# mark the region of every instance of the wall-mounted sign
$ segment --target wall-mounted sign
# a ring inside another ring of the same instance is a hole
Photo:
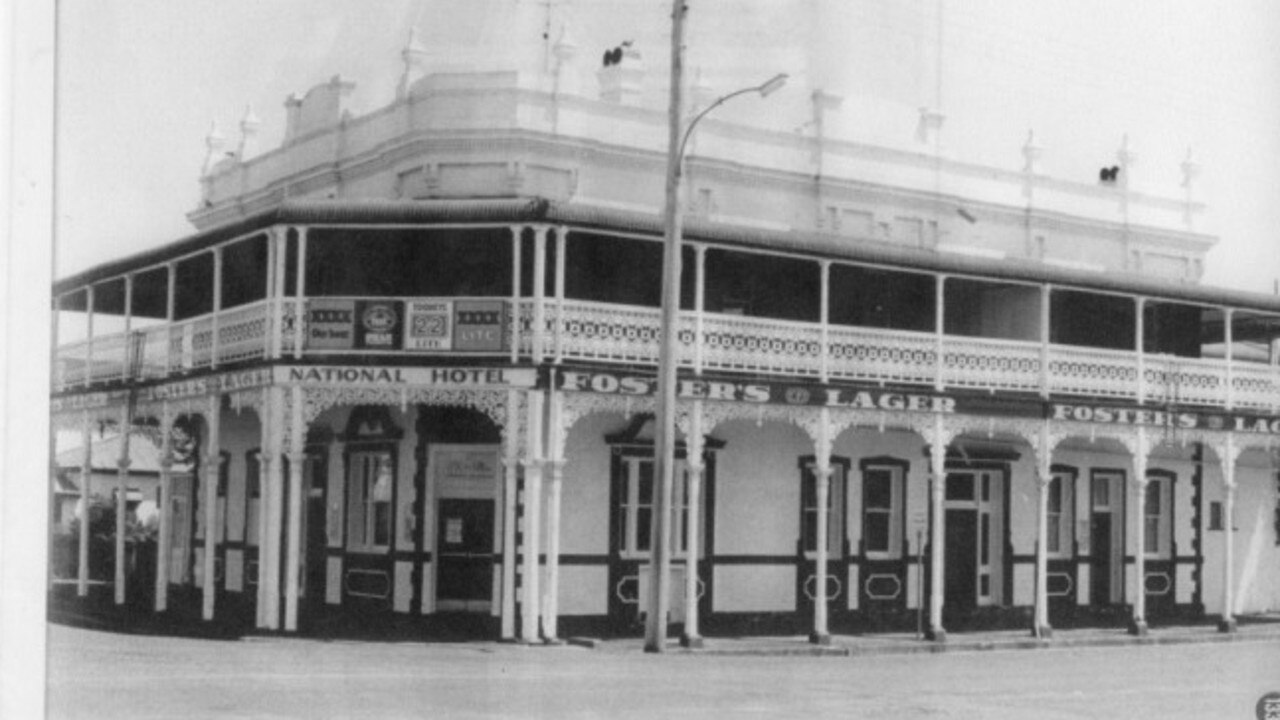
[[[461,300],[457,301],[407,301],[406,310],[404,349],[414,351],[500,352],[508,347],[508,321],[505,302],[500,300]]]
[[[453,327],[451,301],[408,301],[406,305],[406,329],[404,345],[405,350],[422,351],[439,351],[452,349],[452,331]]]
[[[402,333],[403,305],[399,300],[380,301],[362,300],[356,302],[356,347],[361,349],[382,350],[396,350],[402,347],[401,339]]]
[[[352,300],[316,299],[307,302],[306,347],[310,349],[351,349],[355,347],[356,303]]]
[[[694,378],[682,378],[677,381],[677,396],[682,399],[700,399],[765,404],[781,404],[871,410],[955,413],[956,398],[925,393],[906,393],[885,390],[761,382],[747,382]],[[598,372],[565,371],[558,376],[557,389],[624,395],[653,395],[658,382],[655,377]]]
[[[338,384],[372,386],[410,386],[464,388],[531,388],[537,384],[537,371],[531,368],[473,367],[392,367],[370,366],[301,366],[279,366],[275,368],[274,381],[279,384],[301,383],[308,384]]]
[[[504,301],[484,301],[474,300],[472,301],[456,301],[455,306],[455,349],[462,351],[502,351],[507,345],[506,314]]]
[[[1197,429],[1280,435],[1280,417],[1237,414],[1221,414],[1176,410],[1168,411],[1137,407],[1051,403],[1048,408],[1048,416],[1053,419],[1106,424],[1128,425],[1185,430]]]

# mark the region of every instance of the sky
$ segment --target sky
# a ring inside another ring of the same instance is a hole
[[[1202,169],[1192,192],[1210,208],[1195,228],[1222,238],[1206,259],[1206,284],[1273,293],[1280,273],[1280,2],[1269,0],[812,0],[691,0],[687,40],[689,71],[714,90],[736,89],[787,71],[790,83],[747,121],[787,130],[804,125],[813,88],[842,96],[842,108],[827,123],[832,137],[897,144],[909,142],[914,125],[884,121],[926,105],[943,109],[945,152],[959,159],[1017,170],[1028,130],[1044,148],[1043,171],[1054,177],[1090,182],[1101,165],[1111,164],[1125,134],[1139,158],[1131,179],[1136,189],[1181,199],[1181,164],[1190,149]],[[665,101],[670,3],[666,0],[59,0],[58,35],[55,278],[192,234],[185,216],[197,203],[205,137],[213,121],[234,150],[247,105],[260,117],[259,150],[277,147],[283,134],[283,100],[337,75],[358,84],[351,100],[358,115],[392,102],[408,29],[415,26],[437,69],[497,64],[512,47],[538,58],[540,33],[513,38],[509,20],[518,1],[546,20],[554,40],[567,23],[589,81],[601,51],[629,39],[642,50],[649,68],[645,101],[660,109]]]

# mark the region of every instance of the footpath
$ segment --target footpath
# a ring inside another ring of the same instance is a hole
[[[1047,650],[1084,647],[1141,646],[1242,642],[1280,642],[1280,613],[1239,618],[1236,632],[1221,632],[1213,625],[1172,626],[1151,628],[1145,636],[1132,635],[1122,628],[1055,629],[1049,638],[1036,638],[1027,630],[951,633],[944,641],[936,642],[911,634],[832,635],[828,645],[813,644],[804,636],[770,637],[703,638],[701,648],[687,648],[674,639],[667,644],[667,652],[703,655],[814,656],[863,656],[1021,650]],[[604,652],[617,653],[644,652],[644,640],[634,638],[618,639],[569,638],[567,643]]]

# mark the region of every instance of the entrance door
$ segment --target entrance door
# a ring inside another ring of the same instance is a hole
[[[1122,558],[1123,548],[1123,487],[1124,479],[1121,474],[1094,474],[1091,483],[1091,501],[1090,550],[1091,554],[1090,603],[1095,606],[1107,606],[1122,602],[1123,583],[1121,574],[1123,570]]]
[[[191,583],[191,540],[193,536],[192,519],[192,502],[193,478],[189,475],[176,475],[170,478],[170,552],[168,574],[169,584],[186,585]]]
[[[978,515],[975,509],[947,509],[945,513],[945,556],[944,560],[945,578],[944,606],[948,616],[963,616],[971,613],[977,606],[977,577],[974,571],[978,562],[977,537]],[[944,625],[951,625],[950,620],[944,617]]]
[[[947,473],[944,507],[945,522],[944,581],[944,625],[972,614],[977,607],[1001,604],[1003,569],[1003,472],[996,470],[973,470]]]
[[[304,468],[303,485],[305,489],[305,504],[302,533],[305,564],[303,579],[302,596],[309,604],[319,607],[324,603],[326,592],[325,584],[327,569],[327,515],[326,510],[327,470],[327,455],[323,449],[312,449],[307,452]]]
[[[441,498],[438,508],[438,540],[437,603],[441,610],[484,612],[490,611],[493,593],[494,515],[494,501],[486,499]]]

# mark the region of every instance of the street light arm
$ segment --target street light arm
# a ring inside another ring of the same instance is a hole
[[[775,76],[761,85],[741,89],[727,94],[720,97],[694,117],[685,128],[677,153],[677,172],[680,172],[680,167],[684,156],[687,143],[698,123],[712,111],[729,100],[738,96],[754,92],[759,92],[763,98],[781,87],[789,76],[784,73]]]

